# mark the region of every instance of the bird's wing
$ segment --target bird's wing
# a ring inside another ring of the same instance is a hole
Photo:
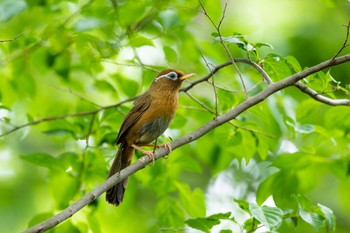
[[[144,94],[140,96],[135,100],[134,105],[127,115],[125,117],[118,134],[117,141],[116,143],[119,144],[124,136],[124,135],[131,126],[136,123],[148,108],[150,107],[151,103],[151,97],[149,94],[145,93]]]

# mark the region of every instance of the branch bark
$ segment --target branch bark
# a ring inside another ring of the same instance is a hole
[[[285,88],[296,84],[300,80],[323,69],[350,61],[350,54],[337,58],[333,58],[305,70],[292,75],[283,80],[275,83],[271,83],[267,88],[256,95],[247,99],[232,110],[215,118],[195,131],[170,143],[173,150],[198,139],[212,130],[229,121],[237,117],[237,116],[251,107],[263,101],[268,97],[277,92]],[[134,163],[117,174],[111,177],[103,183],[95,188],[80,199],[56,215],[43,222],[31,227],[22,233],[33,233],[45,231],[53,227],[66,220],[106,191],[107,190],[120,181],[142,169],[152,161],[147,156],[143,156]],[[168,148],[163,147],[155,151],[155,160],[163,157],[169,153]],[[214,73],[225,66],[221,66],[221,68],[214,69],[210,74]]]

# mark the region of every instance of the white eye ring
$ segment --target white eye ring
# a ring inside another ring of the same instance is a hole
[[[174,80],[175,80],[179,77],[178,76],[176,72],[171,72],[166,75],[169,79]]]

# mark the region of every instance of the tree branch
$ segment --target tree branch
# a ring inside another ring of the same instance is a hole
[[[232,110],[224,114],[217,117],[201,127],[197,130],[183,137],[173,141],[170,144],[173,150],[198,139],[212,130],[229,121],[237,117],[237,116],[251,107],[263,101],[268,97],[277,92],[285,88],[296,84],[300,80],[310,75],[326,68],[350,61],[350,54],[344,56],[328,60],[305,70],[292,75],[283,80],[271,84],[265,89],[258,94],[247,99]],[[52,228],[70,217],[110,188],[120,181],[142,169],[152,161],[148,156],[143,156],[134,163],[111,177],[103,183],[95,188],[80,199],[56,215],[43,222],[36,225],[22,232],[24,233],[33,233],[42,232]],[[155,151],[155,160],[163,157],[169,153],[168,148],[163,147]],[[211,74],[219,69],[219,68],[212,70]]]
[[[307,94],[314,99],[320,102],[333,106],[337,106],[341,105],[346,106],[350,106],[350,99],[332,99],[324,96],[320,94],[314,90],[306,86],[300,82],[298,82],[293,85],[295,86],[301,90],[303,92]]]
[[[117,107],[125,103],[130,102],[137,98],[137,96],[132,98],[127,99],[115,104],[102,107],[98,109],[85,112],[81,112],[57,116],[47,117],[32,121],[18,126],[12,125],[13,128],[3,133],[0,133],[0,137],[10,134],[18,130],[45,122],[54,120],[63,119],[69,117],[77,117],[95,114],[106,109]],[[343,105],[347,106],[350,105],[350,100],[346,99],[339,99],[335,100],[324,96],[320,94],[308,87],[301,83],[297,82],[298,83],[293,84],[303,92],[307,94],[314,99],[323,103],[334,106],[339,105]],[[224,63],[213,68],[209,74],[185,87],[180,89],[180,92],[186,92],[191,89],[195,86],[202,82],[207,81],[216,73],[221,69],[233,63],[229,61]],[[273,82],[266,72],[259,65],[255,63],[250,60],[242,58],[234,58],[233,62],[240,63],[244,63],[249,65],[256,69],[263,77],[268,84],[272,84]],[[327,61],[327,65],[322,69],[343,63],[348,61],[350,54],[337,58],[333,58]],[[324,63],[318,64],[320,65]]]

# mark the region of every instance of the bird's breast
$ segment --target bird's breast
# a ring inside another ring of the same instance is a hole
[[[168,127],[175,115],[176,110],[177,106],[177,97],[172,99],[161,99],[153,100],[150,107],[141,118],[138,123],[137,132],[139,136],[135,142],[135,143],[140,145],[145,144],[149,144],[160,136]]]
[[[153,121],[145,122],[139,129],[137,134],[142,135],[137,139],[136,144],[140,144],[140,145],[144,144],[148,144],[150,143],[159,137],[168,127],[171,121],[171,119],[167,117],[161,117],[151,120]]]

